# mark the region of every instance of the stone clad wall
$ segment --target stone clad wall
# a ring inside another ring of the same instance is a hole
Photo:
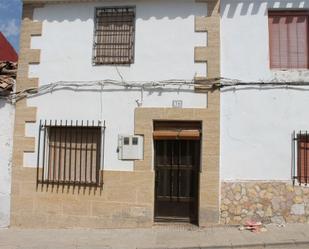
[[[223,182],[221,190],[221,224],[241,224],[249,219],[253,219],[267,223],[291,223],[295,222],[304,223],[309,223],[309,188],[302,186],[293,186],[291,182],[264,182],[252,181],[250,182]]]

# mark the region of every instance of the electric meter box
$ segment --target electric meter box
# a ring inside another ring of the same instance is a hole
[[[118,138],[118,159],[121,160],[142,160],[143,158],[143,148],[144,140],[143,136],[133,135],[119,135]]]

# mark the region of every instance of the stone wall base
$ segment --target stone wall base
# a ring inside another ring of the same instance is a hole
[[[289,182],[271,182],[250,181],[246,182],[222,182],[221,197],[221,224],[229,224],[234,225],[243,224],[247,219],[252,219],[266,223],[309,223],[309,188],[302,186],[294,186]]]
[[[24,168],[14,171],[13,180],[11,217],[11,226],[15,227],[32,228],[113,228],[149,227],[153,225],[153,206],[154,198],[153,194],[154,176],[152,172],[134,172],[104,171],[103,175],[104,183],[103,188],[86,188],[54,186],[36,188],[35,175],[37,170],[28,168]]]

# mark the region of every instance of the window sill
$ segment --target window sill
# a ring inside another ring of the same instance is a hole
[[[308,81],[309,75],[309,69],[285,69],[287,70],[281,69],[271,69],[271,73],[273,78],[278,81],[289,81],[293,82]]]
[[[135,63],[131,63],[123,64],[125,63],[121,64],[115,64],[117,63],[113,64],[97,64],[93,63],[92,66],[95,67],[103,67],[103,66],[107,67],[111,67],[115,66],[120,67],[129,67],[133,65]]]
[[[273,72],[308,72],[309,70],[309,68],[305,68],[293,69],[288,69],[274,68],[269,69]]]

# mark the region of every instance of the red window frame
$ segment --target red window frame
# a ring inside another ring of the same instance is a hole
[[[290,10],[292,11],[273,10],[269,10],[268,12],[269,40],[269,65],[271,69],[279,69],[277,70],[283,69],[281,70],[287,69],[285,70],[294,69],[309,69],[309,9],[308,11]],[[272,43],[272,31],[271,27],[272,27],[270,22],[271,18],[269,17],[273,17],[276,16],[284,16],[282,17],[291,16],[306,16],[307,18],[307,67],[301,68],[303,67],[289,67],[291,66],[285,67],[278,67],[273,65],[272,60],[272,48],[273,50]]]

